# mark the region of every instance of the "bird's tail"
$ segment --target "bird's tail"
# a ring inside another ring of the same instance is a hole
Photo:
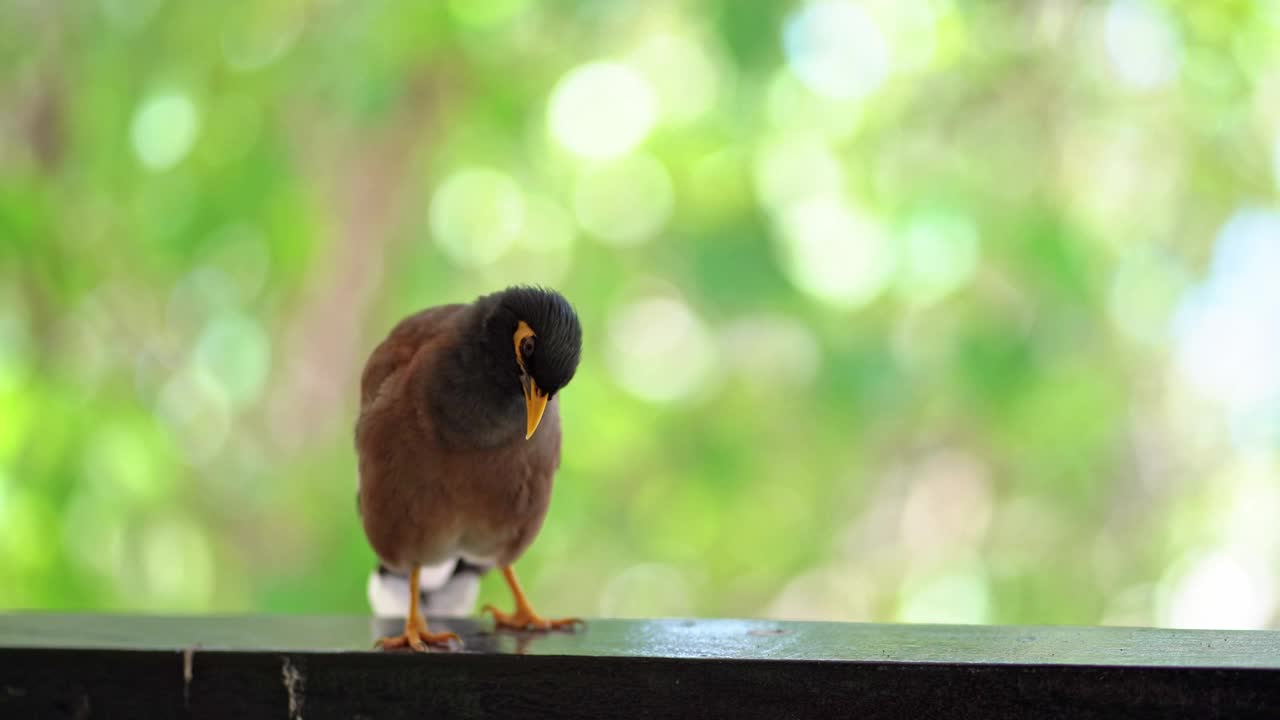
[[[457,559],[433,566],[425,566],[421,569],[418,590],[421,613],[431,616],[466,616],[472,614],[479,589],[480,577],[491,568]],[[367,588],[368,597],[373,614],[380,617],[405,617],[408,612],[409,597],[408,576],[394,572],[380,564],[370,575]]]

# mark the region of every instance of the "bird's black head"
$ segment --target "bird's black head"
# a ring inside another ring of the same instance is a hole
[[[537,287],[515,286],[485,298],[492,305],[487,324],[490,346],[503,349],[499,353],[510,353],[510,373],[519,379],[527,404],[528,416],[527,437],[531,437],[539,422],[547,402],[572,379],[580,359],[582,343],[582,330],[576,312],[563,296],[553,290]]]

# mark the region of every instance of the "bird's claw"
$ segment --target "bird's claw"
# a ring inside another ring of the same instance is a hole
[[[434,633],[427,630],[425,622],[415,625],[407,625],[402,635],[382,638],[375,643],[375,648],[388,650],[407,647],[416,652],[428,652],[431,645],[442,645],[447,649],[452,649],[455,640],[460,648],[462,644],[461,638],[454,632],[444,632]]]
[[[530,610],[518,610],[514,613],[509,614],[501,611],[492,605],[485,605],[482,610],[493,615],[496,628],[523,631],[527,630],[544,631],[571,628],[577,625],[585,625],[584,621],[578,618],[552,619],[545,619]]]

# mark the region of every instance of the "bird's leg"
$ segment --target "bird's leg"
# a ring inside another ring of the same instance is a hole
[[[551,620],[542,618],[534,611],[522,589],[511,565],[502,566],[502,573],[513,594],[516,605],[515,611],[509,614],[498,610],[493,605],[486,605],[482,612],[490,612],[494,617],[496,627],[520,630],[547,630],[564,628],[583,623],[581,619],[574,618]]]
[[[420,591],[419,587],[420,567],[415,565],[411,570],[409,583],[410,599],[409,613],[406,619],[404,632],[400,635],[383,638],[378,641],[377,646],[384,650],[407,647],[419,652],[426,652],[429,644],[443,644],[448,646],[452,640],[461,641],[458,635],[452,632],[430,633],[425,620],[420,613],[419,604]]]

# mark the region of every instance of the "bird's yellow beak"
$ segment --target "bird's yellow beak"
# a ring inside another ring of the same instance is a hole
[[[542,391],[530,375],[523,373],[521,377],[527,408],[527,430],[526,439],[531,438],[539,425],[549,400],[549,396]]]
[[[516,361],[521,371],[521,382],[527,406],[527,429],[526,440],[530,439],[539,425],[549,400],[549,396],[541,390],[525,367],[521,351],[522,339],[536,335],[528,324],[520,320],[513,338]]]

